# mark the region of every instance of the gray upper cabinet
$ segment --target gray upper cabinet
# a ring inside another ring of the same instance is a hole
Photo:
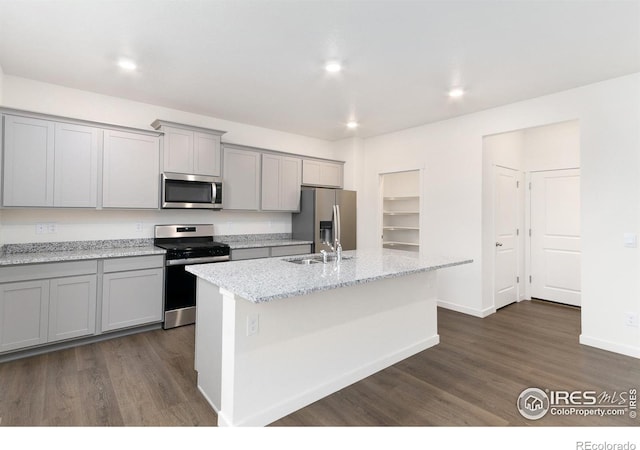
[[[98,150],[98,129],[91,127],[62,123],[55,123],[54,178],[54,206],[65,207],[97,207],[97,202]]]
[[[3,206],[53,206],[54,146],[54,123],[49,121],[23,117],[6,115],[4,119],[4,173]]]
[[[194,165],[193,174],[202,175],[221,176],[221,161],[220,136],[213,135],[208,133],[194,132]]]
[[[302,185],[341,188],[343,187],[343,164],[338,162],[324,161],[320,160],[304,159],[302,165]]]
[[[223,209],[244,210],[260,210],[260,153],[252,151],[239,149],[225,146],[223,150],[223,176],[224,180]]]
[[[118,208],[155,209],[159,208],[159,138],[155,136],[114,130],[105,130],[104,137],[103,184],[102,206],[106,208]]]
[[[95,207],[97,199],[98,130],[93,127],[55,122],[32,118],[6,115],[4,124],[5,132],[4,150],[5,154],[3,206],[22,206],[45,207],[49,206],[70,207]]]
[[[224,131],[195,127],[166,121],[156,120],[151,125],[163,133],[163,172],[171,172],[200,175],[221,176],[221,135],[225,133]]]
[[[261,202],[262,210],[273,211],[299,211],[302,165],[302,160],[297,158],[265,153],[262,156],[262,195]]]
[[[194,134],[192,131],[171,127],[163,127],[164,136],[163,137],[163,150],[164,154],[163,163],[163,172],[189,173],[193,173],[193,150]]]

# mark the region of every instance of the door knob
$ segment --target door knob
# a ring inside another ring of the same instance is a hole
[[[495,246],[498,247],[504,246],[503,245],[503,244],[499,242],[496,242]]]

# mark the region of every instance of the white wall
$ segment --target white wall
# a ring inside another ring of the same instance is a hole
[[[471,257],[474,264],[440,271],[438,296],[442,303],[455,309],[482,316],[492,309],[492,296],[483,295],[483,287],[490,281],[483,277],[482,258],[483,137],[495,134],[578,119],[580,130],[580,150],[583,253],[582,262],[582,279],[583,297],[581,342],[640,358],[640,334],[638,328],[624,326],[624,312],[640,312],[639,250],[623,247],[623,232],[640,232],[640,132],[637,125],[640,121],[640,74],[634,74],[453,119],[397,132],[365,140],[364,158],[365,170],[360,191],[366,207],[360,208],[358,220],[362,223],[375,223],[379,211],[374,200],[378,187],[378,174],[395,165],[425,166],[425,176],[422,213],[425,217],[423,249],[432,253]],[[376,245],[376,229],[361,229],[360,245]]]
[[[150,125],[156,118],[227,131],[222,141],[312,156],[344,160],[342,148],[338,149],[331,142],[186,112],[36,81],[12,76],[4,75],[1,86],[4,94],[0,100],[0,104],[7,107],[152,130]],[[213,223],[217,234],[274,233],[286,233],[291,231],[291,213],[262,213],[219,211],[113,211],[34,209],[15,210],[4,209],[2,213],[2,243],[12,243],[145,237],[153,237],[153,224],[183,222],[194,223],[198,222]],[[39,234],[35,233],[35,223],[56,223],[56,234]],[[136,225],[139,221],[144,224],[142,232],[137,231]],[[356,149],[351,147],[347,153],[352,159]],[[351,162],[344,167],[347,173],[352,173]]]
[[[531,128],[522,131],[524,144],[524,170],[528,172],[537,171],[576,168],[580,167],[580,126],[579,121],[573,120],[566,122]]]
[[[485,137],[483,143],[484,158],[485,158],[494,165],[522,171],[526,171],[525,166],[525,130],[516,130],[518,131],[509,132]]]

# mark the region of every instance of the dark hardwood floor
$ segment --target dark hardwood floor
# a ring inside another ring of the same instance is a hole
[[[439,310],[440,344],[310,405],[274,423],[278,426],[432,426],[504,426],[508,425],[561,426],[640,426],[640,419],[631,419],[627,413],[624,417],[546,416],[536,422],[523,418],[516,409],[516,400],[524,388],[533,387],[554,390],[588,390],[618,392],[640,387],[640,360],[579,345],[580,311],[574,308],[534,301],[511,305],[482,320],[447,310]],[[0,425],[32,425],[49,426],[66,425],[119,426],[126,425],[182,426],[215,425],[217,416],[198,392],[193,364],[194,326],[154,331],[0,364]]]

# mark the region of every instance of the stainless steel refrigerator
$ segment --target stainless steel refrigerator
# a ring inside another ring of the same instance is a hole
[[[313,252],[316,253],[322,250],[331,251],[327,242],[333,244],[338,236],[343,250],[356,250],[356,192],[347,190],[318,188],[303,188],[301,192],[300,213],[292,213],[292,238],[313,241]]]

